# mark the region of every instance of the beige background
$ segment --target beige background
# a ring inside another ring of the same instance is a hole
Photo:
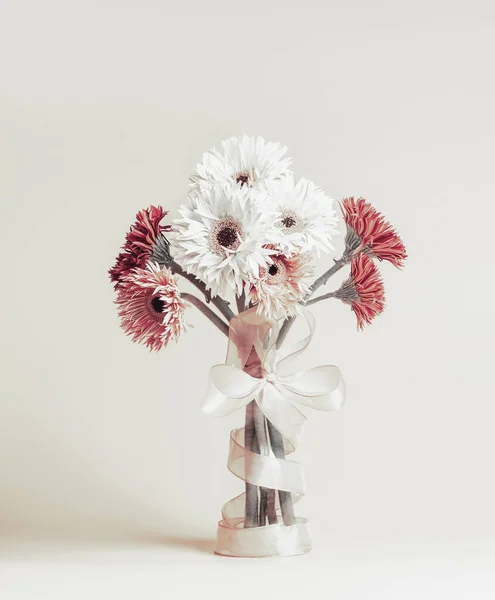
[[[222,503],[242,487],[225,469],[229,430],[242,422],[240,414],[224,420],[210,420],[198,410],[210,366],[224,359],[225,339],[192,308],[187,319],[194,327],[178,343],[156,356],[131,343],[120,330],[106,273],[138,208],[160,202],[173,214],[186,195],[188,175],[203,151],[230,135],[256,134],[288,144],[296,173],[311,178],[336,198],[363,194],[399,229],[411,256],[403,273],[383,265],[389,307],[370,329],[357,334],[352,313],[340,304],[325,303],[314,308],[319,328],[304,364],[339,364],[348,384],[348,402],[341,414],[310,414],[298,458],[304,463],[310,491],[298,510],[312,519],[317,551],[312,560],[322,568],[343,556],[339,548],[390,545],[392,556],[411,544],[423,544],[422,557],[437,545],[486,549],[492,559],[495,529],[493,346],[493,266],[495,90],[493,75],[495,12],[491,2],[335,2],[127,1],[45,2],[0,2],[0,170],[2,270],[1,282],[0,527],[2,558],[20,561],[19,541],[64,540],[157,544],[155,560],[161,564],[160,547],[180,546],[182,537],[212,539]],[[468,581],[483,583],[474,598],[487,591],[492,571],[476,562]],[[371,577],[364,560],[356,570],[342,559],[349,570],[348,590]],[[408,598],[416,567],[411,567],[410,579],[399,577],[394,597]],[[463,589],[461,580],[445,576],[451,595]],[[383,586],[370,584],[369,590],[389,590],[385,557]],[[12,583],[9,598],[31,596]],[[331,543],[333,556],[321,553]]]

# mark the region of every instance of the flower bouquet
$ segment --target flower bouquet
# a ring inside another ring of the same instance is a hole
[[[405,246],[390,224],[364,199],[345,198],[339,205],[346,227],[345,246],[339,258],[318,278],[313,278],[315,258],[334,252],[333,239],[337,232],[339,217],[332,200],[310,180],[294,178],[284,146],[245,136],[224,141],[220,150],[207,151],[191,177],[188,199],[171,225],[163,222],[168,212],[153,206],[139,212],[109,273],[116,290],[116,303],[123,330],[134,340],[157,352],[186,331],[185,310],[192,306],[200,311],[228,338],[227,361],[211,368],[203,411],[219,417],[244,408],[245,426],[231,431],[228,469],[245,482],[245,492],[225,504],[218,527],[216,553],[224,555],[249,557],[300,554],[312,548],[308,521],[294,515],[294,504],[307,491],[301,464],[285,458],[297,447],[305,417],[300,408],[304,406],[319,410],[337,410],[344,404],[345,386],[338,367],[326,365],[299,372],[293,363],[311,341],[315,324],[309,308],[312,304],[335,297],[353,310],[360,330],[384,310],[384,287],[375,261],[388,261],[400,268],[406,258]],[[336,289],[317,295],[334,273],[349,265],[349,277]],[[305,338],[286,344],[286,339],[295,319],[300,318],[309,330]],[[181,277],[193,284],[199,293],[179,292]]]

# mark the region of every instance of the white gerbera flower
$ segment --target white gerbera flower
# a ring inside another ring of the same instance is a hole
[[[212,294],[225,296],[230,288],[240,295],[244,283],[259,273],[259,268],[266,266],[272,251],[263,247],[268,226],[268,217],[266,212],[260,210],[258,203],[268,201],[265,196],[248,187],[238,187],[231,184],[202,189],[201,191],[191,192],[188,204],[179,208],[180,218],[174,221],[175,234],[172,240],[175,260],[187,271],[203,281]]]
[[[248,186],[259,189],[264,187],[267,183],[280,180],[287,176],[290,172],[288,168],[291,163],[291,158],[282,158],[288,149],[277,143],[267,142],[261,137],[249,137],[245,135],[238,138],[233,137],[223,142],[221,151],[217,151],[215,148],[203,154],[203,161],[196,166],[196,171],[190,178],[192,190],[211,185],[235,182],[239,187]]]
[[[338,220],[333,201],[318,187],[312,182],[302,177],[296,185],[292,176],[275,185],[271,185],[269,190],[272,200],[270,208],[274,210],[273,227],[269,235],[270,239],[281,247],[288,254],[295,252],[315,252],[319,255],[320,251],[327,252],[333,251],[332,236],[338,234],[336,226]]]

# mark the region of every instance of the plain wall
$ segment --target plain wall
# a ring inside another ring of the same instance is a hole
[[[187,319],[194,326],[179,342],[156,356],[129,341],[120,330],[107,272],[138,209],[160,203],[174,214],[187,195],[188,176],[204,151],[231,135],[258,135],[287,144],[296,174],[313,180],[335,198],[364,195],[398,228],[410,255],[403,273],[383,264],[388,307],[372,326],[358,334],[353,314],[339,303],[319,303],[313,311],[318,323],[315,339],[301,362],[308,367],[331,362],[340,366],[348,385],[347,405],[337,414],[311,413],[297,457],[304,465],[310,490],[297,511],[311,518],[315,536],[328,535],[336,539],[493,539],[495,535],[493,291],[494,155],[494,11],[492,2],[383,2],[192,1],[176,2],[89,0],[85,2],[37,1],[0,4],[0,221],[1,266],[0,534],[5,535],[88,535],[98,537],[183,534],[213,536],[223,502],[243,488],[226,470],[229,430],[243,422],[242,413],[219,421],[205,417],[199,410],[210,365],[223,361],[227,341],[192,308]]]

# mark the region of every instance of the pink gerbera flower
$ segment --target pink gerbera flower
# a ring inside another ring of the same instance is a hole
[[[361,251],[373,257],[391,262],[396,267],[400,268],[407,257],[406,250],[402,241],[395,230],[375,208],[363,198],[355,199],[351,197],[343,200],[341,204],[342,213],[347,226],[346,242],[346,252],[348,256],[355,256]]]
[[[284,318],[288,316],[296,316],[299,312],[300,307],[299,303],[309,290],[308,277],[312,276],[311,256],[307,253],[288,255],[281,253],[270,255],[271,264],[264,267],[259,267],[259,276],[251,282],[248,299],[251,303],[258,306],[258,312],[264,314],[269,318]],[[274,246],[269,245],[265,247],[274,250]]]
[[[384,289],[382,280],[379,272],[372,259],[365,254],[361,253],[351,260],[351,275],[333,295],[351,306],[356,315],[358,325],[358,329],[363,329],[364,325],[369,324],[379,314],[383,311],[385,304]]]
[[[123,252],[118,255],[115,265],[109,271],[110,278],[115,284],[115,289],[119,289],[122,278],[128,275],[134,267],[144,268],[150,259],[163,265],[169,264],[171,259],[168,248],[169,244],[163,233],[171,231],[171,225],[161,225],[161,221],[169,213],[160,206],[152,206],[137,213],[135,222],[126,235],[126,240],[122,248]]]
[[[151,350],[158,351],[167,345],[171,339],[177,340],[180,335],[185,329],[185,324],[183,313],[186,306],[180,295],[176,276],[168,269],[162,269],[156,264],[149,264],[145,269],[135,268],[120,280],[116,302],[121,320],[121,326],[127,335],[131,336],[134,342],[143,343]]]

